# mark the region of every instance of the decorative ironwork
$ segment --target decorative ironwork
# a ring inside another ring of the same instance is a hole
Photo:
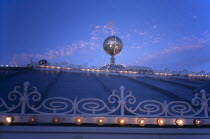
[[[29,88],[30,83],[26,81],[23,85],[23,90],[21,93],[21,87],[19,86],[14,87],[14,90],[8,94],[8,98],[9,104],[2,98],[0,98],[0,115],[9,114],[46,114],[50,115],[61,114],[91,116],[111,116],[113,115],[122,116],[155,117],[190,117],[188,118],[198,117],[209,118],[210,106],[210,94],[206,94],[205,90],[201,90],[200,92],[196,93],[192,100],[191,104],[187,102],[181,101],[174,101],[168,102],[166,101],[162,102],[154,100],[146,100],[137,102],[136,98],[131,91],[125,92],[124,86],[120,86],[120,91],[114,90],[110,96],[106,100],[102,100],[97,98],[90,98],[80,99],[80,100],[76,98],[73,100],[67,98],[59,97],[51,97],[44,100],[41,99],[42,97],[41,93],[38,92],[36,87]]]

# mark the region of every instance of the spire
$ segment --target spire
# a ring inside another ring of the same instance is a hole
[[[108,27],[111,31],[111,32],[112,37],[115,33],[115,29],[116,29],[113,22],[109,22],[107,25],[107,29]]]

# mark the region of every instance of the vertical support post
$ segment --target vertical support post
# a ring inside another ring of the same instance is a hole
[[[121,116],[124,116],[124,109],[125,105],[124,94],[124,88],[125,90],[124,86],[121,86],[120,89],[120,96],[121,94],[120,98],[121,98],[119,102],[121,106]]]
[[[76,115],[76,112],[78,108],[77,103],[77,98],[75,98],[73,104],[73,114]]]
[[[25,114],[26,104],[27,98],[27,94],[28,90],[29,82],[26,81],[24,84],[24,90],[23,95],[20,100],[21,102],[22,100],[21,114]]]
[[[110,64],[115,64],[115,59],[113,54],[110,59]]]
[[[168,116],[168,107],[166,99],[164,102],[164,110],[165,116]]]
[[[206,97],[206,91],[202,89],[200,92],[201,94],[202,99],[202,103],[204,111],[204,115],[207,119],[208,117],[208,101]]]

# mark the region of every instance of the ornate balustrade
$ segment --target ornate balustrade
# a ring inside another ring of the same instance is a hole
[[[142,117],[183,117],[194,118],[198,117],[203,118],[209,118],[210,106],[210,94],[206,94],[205,90],[201,90],[200,92],[196,93],[191,103],[183,101],[172,101],[170,102],[166,101],[162,102],[155,100],[147,100],[137,101],[135,96],[133,95],[131,91],[125,91],[124,86],[121,86],[119,91],[115,90],[112,93],[107,99],[92,98],[78,99],[76,98],[72,100],[68,98],[58,97],[53,97],[47,98],[43,101],[41,94],[37,91],[37,87],[31,87],[28,81],[23,84],[23,89],[19,86],[14,87],[14,90],[8,94],[8,101],[0,97],[0,115],[17,114],[23,114],[21,115],[32,114],[57,115],[57,114],[89,116],[107,116]]]

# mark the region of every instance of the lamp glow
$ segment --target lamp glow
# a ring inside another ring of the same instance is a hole
[[[183,119],[177,119],[175,122],[177,125],[182,126],[184,125],[184,123]]]
[[[55,116],[52,118],[52,122],[55,124],[58,124],[61,120],[59,116]]]
[[[120,125],[124,125],[125,123],[125,119],[121,118],[118,119],[118,124]]]
[[[29,119],[29,123],[34,124],[38,121],[37,117],[33,116]]]
[[[8,116],[4,118],[3,123],[3,124],[7,126],[11,124],[13,120],[13,117],[12,116]]]
[[[157,122],[159,126],[163,126],[165,123],[164,119],[160,118],[157,120]]]
[[[196,120],[195,118],[194,123],[196,126],[201,126],[202,124],[201,120],[197,119]]]
[[[83,123],[83,119],[79,117],[76,117],[75,120],[76,125],[79,125]]]
[[[141,118],[137,120],[137,122],[140,126],[144,126],[146,124],[145,119]]]
[[[103,125],[105,123],[104,118],[100,117],[96,119],[98,120],[97,121],[98,125]]]

